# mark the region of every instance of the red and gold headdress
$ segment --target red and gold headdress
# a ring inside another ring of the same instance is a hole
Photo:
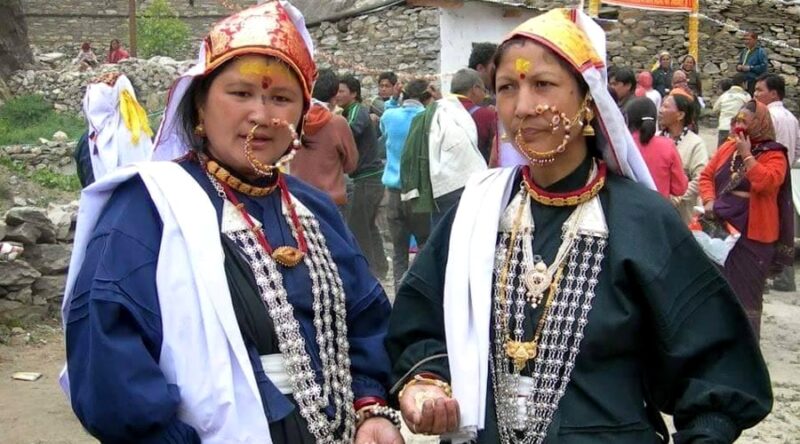
[[[204,74],[209,73],[236,56],[248,54],[261,54],[278,58],[294,70],[301,82],[305,100],[308,104],[311,99],[311,91],[317,72],[313,58],[303,36],[281,3],[277,1],[271,1],[246,9],[215,24],[203,43],[205,51]]]
[[[201,44],[197,63],[180,77],[173,85],[169,93],[165,114],[156,137],[153,160],[171,160],[184,156],[189,150],[181,136],[181,118],[178,107],[193,80],[199,77],[205,76],[235,57],[244,55],[257,54],[274,57],[281,61],[297,75],[303,92],[304,110],[308,110],[310,106],[312,88],[318,72],[313,57],[313,45],[301,12],[285,0],[272,0],[241,11],[216,23]]]

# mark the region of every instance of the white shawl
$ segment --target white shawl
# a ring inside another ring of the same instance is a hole
[[[444,296],[445,328],[449,368],[458,370],[450,372],[454,399],[459,402],[461,431],[448,437],[456,442],[465,442],[474,437],[477,431],[484,428],[490,343],[490,327],[492,291],[492,275],[498,229],[501,215],[514,189],[517,168],[501,168],[474,174],[467,183],[455,216],[450,237]]]
[[[74,245],[62,310],[62,318],[66,321],[76,278],[82,266],[87,245],[103,208],[117,186],[138,174],[143,180],[163,222],[163,231],[156,278],[162,321],[163,339],[159,364],[168,382],[179,386],[182,402],[178,411],[178,418],[195,429],[204,443],[271,443],[269,428],[252,368],[236,319],[224,269],[224,259],[216,213],[208,196],[194,179],[178,164],[171,162],[147,162],[118,170],[87,188],[82,193]],[[61,376],[62,387],[69,397],[69,383],[65,366]]]

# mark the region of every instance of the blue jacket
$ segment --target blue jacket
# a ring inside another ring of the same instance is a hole
[[[72,302],[67,317],[66,344],[72,406],[84,427],[101,442],[128,443],[196,443],[200,440],[194,429],[177,418],[181,397],[177,386],[169,383],[159,366],[162,337],[162,322],[156,282],[156,273],[162,234],[161,219],[142,181],[138,177],[118,186],[103,212],[88,244],[85,259],[75,283]],[[287,184],[293,195],[316,215],[326,243],[337,266],[347,295],[347,317],[354,399],[365,397],[385,398],[390,366],[383,343],[391,307],[380,284],[369,272],[368,265],[333,203],[325,194],[291,176],[286,176]],[[293,268],[281,269],[284,285],[311,357],[313,368],[319,379],[323,378],[315,336],[310,280],[307,268],[302,264]],[[265,234],[276,245],[294,245],[291,229],[280,211],[280,192],[261,197],[239,196],[248,212],[264,224]],[[295,407],[288,397],[283,395],[265,374],[255,344],[244,338],[268,422],[273,423],[286,417]],[[223,204],[197,162],[184,162],[184,166],[210,196],[220,218]],[[202,363],[198,363],[198,371],[203,371]]]
[[[383,114],[380,121],[381,131],[386,139],[386,163],[382,179],[383,184],[388,188],[397,190],[401,190],[401,180],[400,176],[401,160],[405,144],[413,118],[425,109],[421,103],[415,100],[406,100],[401,107],[388,109]]]
[[[739,60],[738,64],[750,66],[750,70],[744,73],[749,81],[753,81],[761,75],[767,72],[768,66],[768,57],[765,49],[759,45],[750,50],[745,48],[740,52],[738,60]]]

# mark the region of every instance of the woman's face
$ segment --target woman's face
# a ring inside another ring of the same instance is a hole
[[[752,112],[746,108],[741,108],[731,123],[731,131],[734,133],[748,134],[748,129],[751,125],[755,116],[753,112]]]
[[[658,117],[660,125],[664,127],[668,127],[677,123],[681,122],[684,117],[684,113],[679,110],[673,96],[667,96],[662,102],[659,110]]]
[[[286,152],[292,141],[291,133],[287,128],[270,126],[272,119],[278,119],[298,126],[303,108],[303,95],[300,82],[290,69],[275,58],[254,55],[240,57],[225,66],[224,70],[212,82],[204,102],[198,104],[199,113],[208,139],[210,155],[241,174],[251,177],[255,172],[245,157],[245,141],[255,124],[259,125],[251,144],[254,156],[262,163],[273,164]]]
[[[693,71],[695,67],[696,63],[693,57],[689,56],[687,56],[684,60],[682,65],[682,69],[687,72]]]
[[[671,59],[672,58],[668,55],[662,55],[660,58],[660,64],[661,68],[668,69],[670,65]]]
[[[111,50],[117,50],[120,46],[120,45],[119,41],[116,40],[112,40],[110,46],[111,46]]]
[[[553,131],[552,126],[554,114],[551,112],[537,113],[537,107],[547,106],[556,108],[558,114],[563,113],[570,119],[574,119],[582,107],[584,97],[574,76],[558,62],[554,54],[542,46],[527,40],[523,45],[512,45],[506,51],[496,69],[496,80],[497,108],[501,122],[510,134],[516,135],[518,131],[528,150],[546,152],[553,150],[563,142],[565,131],[560,127]],[[582,129],[581,125],[573,125],[570,131],[570,139],[575,140],[579,138]]]

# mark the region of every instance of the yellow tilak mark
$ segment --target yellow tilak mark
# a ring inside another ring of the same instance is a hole
[[[290,74],[287,68],[282,63],[274,62],[268,62],[262,59],[255,60],[250,60],[242,62],[239,68],[239,73],[246,76],[271,77],[278,73],[283,75]]]
[[[531,66],[531,61],[521,58],[517,58],[515,62],[515,68],[517,73],[523,78],[530,70]]]

